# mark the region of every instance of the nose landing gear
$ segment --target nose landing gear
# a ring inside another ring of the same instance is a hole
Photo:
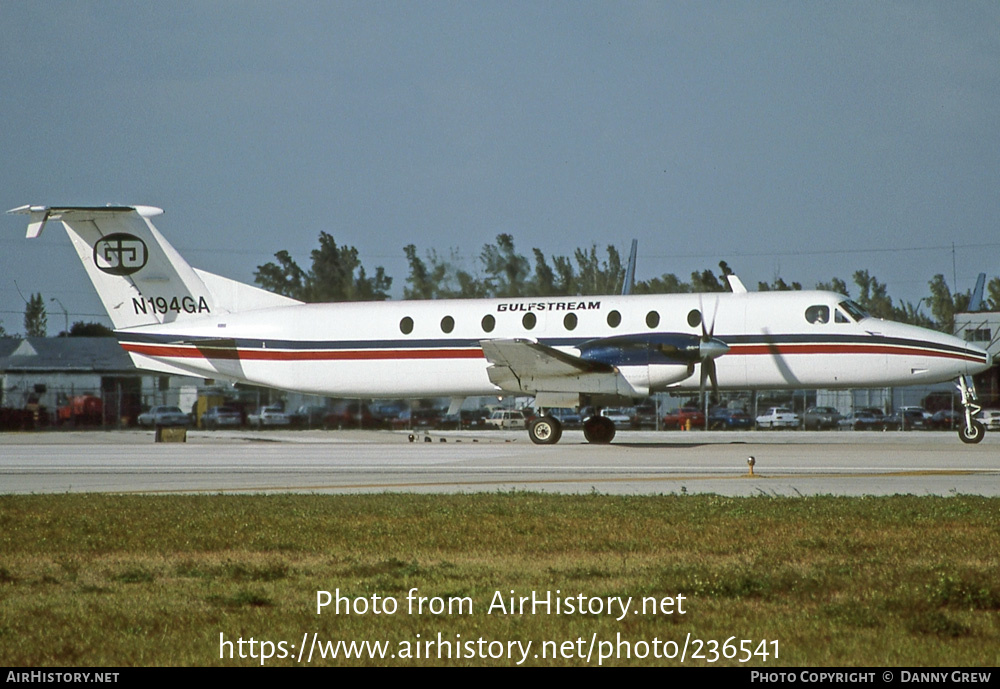
[[[985,426],[979,421],[973,418],[981,409],[977,403],[977,396],[974,384],[970,376],[960,376],[958,380],[958,387],[960,391],[964,410],[964,424],[959,428],[958,433],[962,442],[969,444],[979,443],[985,435]]]

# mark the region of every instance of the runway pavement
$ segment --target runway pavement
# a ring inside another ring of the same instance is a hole
[[[523,432],[446,432],[417,435],[412,443],[405,432],[244,431],[188,432],[188,443],[155,443],[152,431],[94,432],[0,433],[0,493],[110,492],[115,493],[235,493],[308,492],[312,493],[540,491],[564,493],[654,494],[709,493],[733,496],[766,495],[1000,495],[1000,433],[989,434],[980,445],[963,445],[954,433],[924,432],[620,432],[613,445],[587,445],[579,431],[568,431],[557,446],[534,446]],[[755,456],[754,475],[749,475],[747,457]]]

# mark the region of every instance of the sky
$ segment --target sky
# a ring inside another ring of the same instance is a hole
[[[633,237],[639,241],[638,280],[673,272],[682,278],[726,260],[749,287],[779,277],[808,286],[865,269],[887,284],[892,298],[917,303],[937,272],[958,292],[971,289],[979,272],[1000,276],[1000,3],[992,2],[379,2],[53,2],[0,2],[0,211],[23,205],[146,204],[166,209],[154,223],[195,267],[251,283],[254,270],[284,248],[306,267],[321,230],[358,249],[369,275],[382,264],[400,298],[407,273],[404,245],[456,255],[472,271],[483,245],[508,232],[522,254],[570,255],[577,247],[616,245],[624,255]],[[0,323],[9,334],[23,332],[24,302],[35,292],[46,298],[50,335],[79,320],[109,323],[61,227],[52,225],[39,240],[25,241],[26,216],[0,215]]]

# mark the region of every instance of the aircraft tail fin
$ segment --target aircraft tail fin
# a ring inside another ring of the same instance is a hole
[[[984,293],[986,274],[984,273],[979,273],[975,287],[967,308],[968,312],[974,312],[982,310],[983,306]]]
[[[39,237],[49,219],[61,221],[116,330],[268,307],[295,304],[299,302],[255,287],[192,268],[151,223],[151,219],[163,213],[161,209],[148,206],[61,207],[23,206],[8,212],[29,215],[27,238]]]

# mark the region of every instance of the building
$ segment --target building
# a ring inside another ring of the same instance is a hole
[[[115,339],[106,337],[30,338],[0,338],[0,407],[34,412],[35,427],[48,425],[57,421],[57,410],[70,404],[72,399],[90,396],[101,399],[99,418],[88,418],[88,424],[116,427],[132,425],[143,408],[155,404],[174,404],[190,410],[197,399],[201,379],[166,376],[139,371]]]
[[[0,419],[0,429],[37,428],[68,421],[80,425],[116,428],[136,425],[138,414],[156,405],[176,405],[196,419],[210,406],[236,401],[238,408],[249,410],[281,400],[290,411],[301,405],[326,406],[325,398],[245,386],[236,387],[231,384],[141,370],[134,366],[129,356],[113,337],[82,337],[26,338],[0,337],[0,407],[10,412]],[[101,402],[92,404],[84,398],[98,398]],[[92,407],[100,410],[95,414],[88,413]],[[31,412],[26,423],[23,411]],[[87,413],[75,414],[84,409]]]
[[[986,349],[993,357],[995,363],[1000,353],[1000,312],[972,312],[955,314],[955,335]],[[995,364],[991,369],[975,377],[977,392],[981,405],[985,407],[1000,407],[1000,371]]]

